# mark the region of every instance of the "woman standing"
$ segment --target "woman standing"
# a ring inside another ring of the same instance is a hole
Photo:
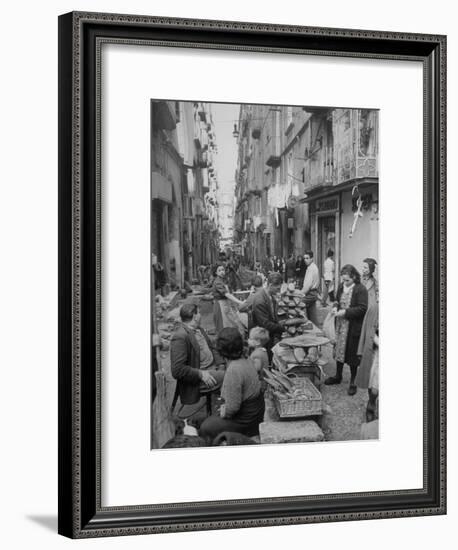
[[[369,399],[366,414],[366,422],[372,421],[375,410],[375,403],[378,393],[378,303],[368,307],[363,324],[357,353],[361,358],[361,360],[355,382],[358,387],[363,389],[367,389]]]
[[[243,304],[243,302],[232,295],[224,279],[225,275],[225,270],[224,266],[220,265],[216,267],[212,290],[214,301],[214,321],[217,334],[225,327],[233,327],[238,329],[243,338],[245,334],[245,328],[238,314],[237,308],[234,306]]]
[[[342,282],[339,286],[336,297],[337,301],[334,305],[336,334],[335,356],[336,364],[336,374],[324,381],[326,385],[341,384],[344,363],[349,364],[351,375],[348,392],[349,395],[354,395],[357,390],[355,383],[355,379],[359,363],[358,347],[363,321],[368,305],[368,293],[366,288],[360,281],[360,275],[353,265],[348,264],[341,269],[341,276]]]
[[[366,288],[368,292],[368,305],[369,307],[378,303],[378,283],[374,275],[375,270],[377,263],[373,258],[367,258],[363,260],[362,269],[362,282]]]

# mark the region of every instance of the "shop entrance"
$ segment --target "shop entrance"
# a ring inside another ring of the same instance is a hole
[[[336,263],[336,218],[334,214],[329,216],[322,216],[318,217],[318,239],[317,262],[321,277],[323,273],[323,264],[327,257],[328,251],[331,250],[334,254],[333,259]]]

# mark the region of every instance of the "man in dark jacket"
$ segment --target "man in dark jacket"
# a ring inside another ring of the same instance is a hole
[[[277,303],[275,297],[280,291],[283,280],[282,274],[275,272],[268,275],[268,284],[267,288],[259,290],[254,296],[252,306],[252,320],[253,326],[257,326],[265,328],[269,333],[270,340],[266,346],[266,349],[269,355],[269,359],[271,359],[271,349],[275,344],[277,339],[279,339],[284,330],[284,324],[279,322],[277,312]]]
[[[170,352],[172,376],[177,380],[177,391],[182,404],[193,404],[199,401],[202,391],[206,391],[220,387],[224,376],[224,362],[206,333],[200,326],[201,315],[198,306],[194,303],[186,303],[181,307],[180,312],[181,323],[178,323],[171,340]]]

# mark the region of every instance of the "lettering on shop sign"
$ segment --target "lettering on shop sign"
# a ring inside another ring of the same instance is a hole
[[[339,205],[339,202],[338,198],[331,198],[333,199],[328,199],[317,201],[315,202],[313,211],[314,210],[315,212],[334,211],[338,210]]]

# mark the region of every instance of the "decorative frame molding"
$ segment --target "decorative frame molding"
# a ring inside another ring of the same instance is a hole
[[[77,12],[59,17],[59,534],[77,538],[200,530],[446,514],[446,36],[324,28]],[[424,142],[424,454],[424,489],[367,493],[340,494],[105,508],[101,507],[100,460],[101,221],[100,108],[101,47],[103,43],[153,44],[171,47],[181,47],[415,61],[423,62]]]

